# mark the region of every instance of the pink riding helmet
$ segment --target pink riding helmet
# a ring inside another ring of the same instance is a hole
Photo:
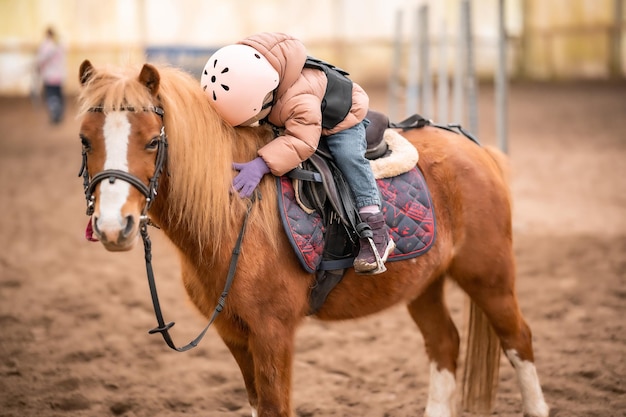
[[[233,126],[237,126],[257,115],[262,109],[265,97],[279,85],[279,75],[266,58],[253,48],[245,45],[235,44],[221,48],[212,55],[206,64],[201,77],[201,85],[219,115],[228,123]]]

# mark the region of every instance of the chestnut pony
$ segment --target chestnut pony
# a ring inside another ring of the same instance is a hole
[[[302,269],[279,220],[275,180],[268,174],[258,187],[263,198],[252,202],[231,193],[232,163],[253,160],[258,149],[273,138],[269,127],[230,128],[213,110],[195,78],[180,70],[146,64],[140,67],[97,69],[87,60],[80,66],[80,132],[87,169],[86,181],[100,180],[88,186],[94,234],[108,251],[122,251],[132,248],[146,219],[158,225],[179,250],[183,283],[192,302],[206,318],[212,316],[228,275],[232,250],[236,245],[244,218],[248,219],[236,272],[224,309],[213,324],[241,369],[253,417],[292,417],[291,391],[294,333],[307,314],[309,293],[315,277]],[[548,411],[534,365],[531,332],[521,314],[516,296],[510,196],[507,182],[505,157],[496,150],[480,146],[456,133],[430,126],[401,133],[419,150],[419,166],[430,188],[436,219],[436,244],[422,257],[387,263],[387,272],[374,276],[358,276],[350,269],[315,316],[321,320],[343,320],[367,316],[403,302],[423,335],[430,364],[430,388],[424,415],[431,417],[456,416],[455,381],[460,338],[444,301],[444,280],[449,277],[462,288],[476,307],[471,310],[463,391],[465,407],[487,412],[493,404],[497,382],[500,348],[516,370],[521,391],[523,413],[528,416],[548,417]],[[167,134],[167,159],[155,194],[148,191],[157,166],[157,153]],[[116,176],[103,180],[99,172],[117,172]]]

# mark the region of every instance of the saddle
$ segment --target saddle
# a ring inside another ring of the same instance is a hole
[[[300,234],[306,236],[293,238],[294,233],[289,234],[294,247],[307,247],[300,252],[302,257],[321,257],[321,261],[314,266],[315,262],[310,262],[306,269],[316,273],[316,284],[310,295],[310,314],[317,312],[321,307],[332,289],[341,281],[346,269],[352,267],[353,260],[358,255],[360,220],[358,212],[352,193],[341,172],[335,163],[326,145],[321,141],[317,151],[299,167],[291,171],[278,180],[284,214],[288,209],[283,206],[290,204],[291,192],[294,194],[293,198],[304,212],[308,214],[318,213],[309,225],[306,219],[305,231]],[[390,155],[391,149],[384,133],[391,129],[408,129],[419,128],[429,124],[428,120],[418,115],[414,115],[398,123],[392,123],[386,115],[370,110],[366,116],[370,122],[366,130],[367,148],[366,157],[372,161]],[[416,158],[408,164],[407,170],[415,168],[417,160],[417,151],[411,146]],[[305,244],[293,240],[307,240]],[[434,231],[430,243],[434,241]],[[426,244],[423,249],[427,250]]]

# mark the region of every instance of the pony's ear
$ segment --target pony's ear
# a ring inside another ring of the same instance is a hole
[[[79,71],[79,78],[81,85],[84,85],[91,78],[95,71],[90,61],[88,60],[84,60],[80,66]]]
[[[139,80],[142,84],[146,86],[153,96],[156,96],[158,92],[160,79],[160,75],[155,67],[149,64],[144,64],[139,76]]]

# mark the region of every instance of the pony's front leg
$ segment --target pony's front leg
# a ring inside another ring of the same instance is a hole
[[[249,341],[249,348],[254,360],[254,378],[258,400],[257,417],[291,417],[291,401],[292,367],[294,347],[294,329],[286,326],[278,320],[265,319],[262,328],[255,328],[262,333],[251,334]]]
[[[247,343],[235,342],[225,339],[224,341],[237,363],[242,374],[247,392],[249,402],[251,409],[251,417],[258,417],[257,409],[258,407],[258,396],[255,381],[254,361],[252,355],[249,350]]]

